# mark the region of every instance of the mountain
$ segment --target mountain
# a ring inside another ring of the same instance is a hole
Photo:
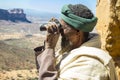
[[[22,22],[26,22],[31,23],[29,22],[31,21],[27,20],[26,15],[27,14],[25,14],[23,9],[15,8],[17,9],[4,10],[6,9],[0,9],[0,20],[5,20],[15,22],[20,22],[18,21]]]

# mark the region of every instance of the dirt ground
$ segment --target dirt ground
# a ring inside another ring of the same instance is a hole
[[[17,70],[5,71],[1,71],[0,74],[0,80],[38,80],[38,73],[36,69],[31,69],[33,70]]]

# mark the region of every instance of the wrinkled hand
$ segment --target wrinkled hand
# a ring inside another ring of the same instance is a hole
[[[45,42],[45,48],[50,48],[54,49],[56,45],[60,34],[59,31],[58,25],[54,22],[49,22],[47,23],[49,24],[45,25],[47,29],[47,34]]]

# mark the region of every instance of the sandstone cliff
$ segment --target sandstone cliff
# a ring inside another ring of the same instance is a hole
[[[97,29],[101,36],[102,48],[103,49],[107,50],[110,54],[111,55],[115,57],[118,56],[120,56],[120,0],[106,0],[108,1],[104,0],[98,0],[96,12],[97,12],[96,14],[98,18],[98,20]]]
[[[14,9],[8,10],[0,9],[0,20],[9,20],[15,22],[21,21],[22,22],[28,22],[31,23],[29,22],[31,21],[27,20],[26,15],[23,10],[24,9]]]
[[[101,37],[101,41],[102,45],[101,48],[109,52],[110,55],[114,58],[116,66],[117,72],[117,73],[119,76],[119,80],[120,80],[120,0],[97,0],[97,3],[96,14],[98,18],[97,29]]]

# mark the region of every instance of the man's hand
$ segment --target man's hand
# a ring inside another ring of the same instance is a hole
[[[59,34],[59,29],[58,25],[54,22],[50,22],[46,25],[45,25],[47,29],[47,34],[45,42],[45,48],[49,48],[54,49],[57,43],[60,33]]]

